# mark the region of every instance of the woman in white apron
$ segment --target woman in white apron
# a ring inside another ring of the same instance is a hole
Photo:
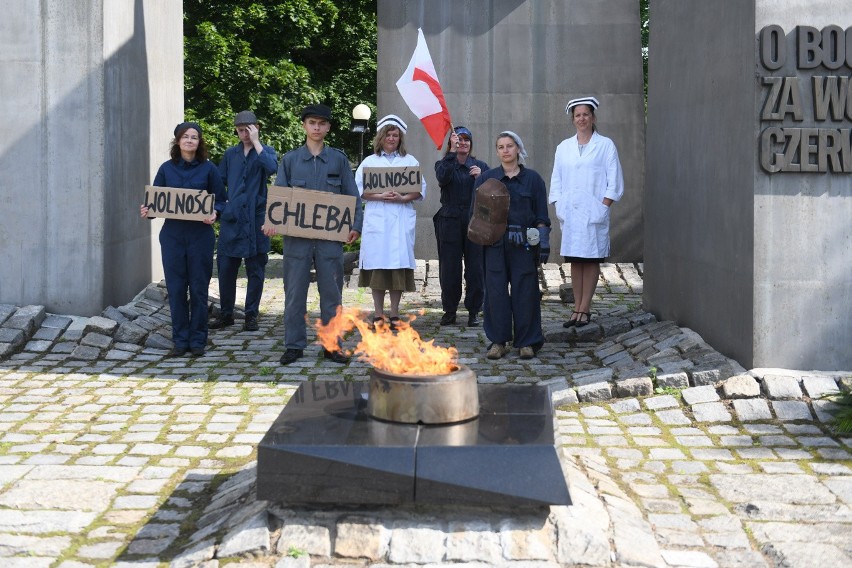
[[[355,177],[365,208],[359,262],[359,286],[371,288],[374,305],[374,324],[385,321],[384,300],[387,291],[390,298],[390,306],[388,324],[392,330],[399,320],[399,305],[403,291],[415,291],[414,270],[416,263],[414,255],[416,217],[413,201],[422,201],[426,192],[426,182],[421,173],[421,191],[401,193],[391,189],[378,193],[364,193],[364,168],[397,168],[407,166],[419,166],[418,160],[406,152],[404,142],[407,126],[397,115],[388,115],[379,120],[373,144],[374,153],[364,159],[357,169]]]

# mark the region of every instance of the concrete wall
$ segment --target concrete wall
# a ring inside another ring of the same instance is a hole
[[[625,197],[613,209],[612,260],[637,261],[642,259],[642,197],[644,189],[644,121],[639,6],[637,0],[476,0],[464,2],[437,2],[425,0],[378,0],[378,115],[398,114],[410,125],[406,145],[422,164],[430,186],[426,201],[418,206],[417,258],[436,258],[432,217],[439,207],[439,190],[434,178],[434,162],[442,157],[397,92],[395,83],[406,68],[416,44],[417,28],[422,27],[455,125],[466,125],[474,134],[474,154],[493,167],[499,165],[494,148],[495,137],[501,130],[513,130],[522,137],[529,155],[527,166],[539,172],[549,185],[556,144],[575,133],[563,108],[569,99],[584,95],[595,95],[602,104],[597,113],[599,132],[615,140],[626,177]],[[560,236],[555,215],[550,211],[555,230],[550,239],[557,256]]]
[[[700,0],[652,0],[646,159],[647,166],[645,236],[645,305],[657,315],[697,330],[710,344],[747,367],[767,366],[827,370],[852,368],[849,308],[852,267],[850,223],[852,216],[852,179],[848,173],[767,173],[759,164],[760,136],[765,127],[794,123],[800,127],[814,125],[811,115],[802,121],[760,122],[760,116],[768,91],[760,76],[769,74],[758,65],[758,31],[768,24],[778,24],[788,31],[801,24],[819,27],[832,23],[848,28],[852,22],[852,4],[838,1],[805,2],[720,0],[710,3]],[[832,73],[822,67],[809,74],[850,74],[848,66]],[[798,74],[794,67],[773,74],[781,76]]]
[[[0,94],[0,119],[7,134],[0,142],[0,173],[6,198],[0,202],[0,257],[5,261],[0,276],[0,303],[45,305],[50,312],[85,315],[98,314],[105,305],[125,303],[153,279],[161,278],[160,258],[151,258],[151,249],[157,250],[155,227],[137,217],[143,188],[167,153],[171,130],[183,114],[182,3],[139,0],[2,0],[0,4],[4,17],[0,22]]]

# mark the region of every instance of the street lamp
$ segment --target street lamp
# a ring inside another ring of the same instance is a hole
[[[369,120],[371,116],[371,110],[367,105],[360,103],[353,108],[352,113],[352,121],[350,130],[351,132],[360,134],[360,150],[358,162],[360,162],[364,157],[364,135],[369,132]]]

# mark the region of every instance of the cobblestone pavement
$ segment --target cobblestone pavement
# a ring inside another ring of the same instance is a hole
[[[712,349],[696,333],[656,319],[641,309],[641,266],[604,265],[593,324],[578,331],[561,327],[569,312],[565,299],[567,275],[557,264],[543,270],[543,311],[549,341],[535,359],[520,360],[516,349],[499,362],[486,360],[487,343],[481,328],[442,327],[436,263],[429,261],[416,270],[421,292],[403,295],[406,312],[419,314],[413,325],[424,337],[455,346],[482,383],[545,383],[552,389],[560,444],[573,505],[529,510],[456,507],[398,507],[294,508],[253,499],[256,446],[295,389],[305,381],[366,380],[367,367],[358,361],[342,366],[322,360],[315,345],[294,365],[281,368],[283,290],[279,279],[270,277],[264,294],[259,332],[243,332],[240,325],[211,333],[211,344],[204,358],[166,359],[162,348],[124,346],[95,361],[75,358],[86,322],[74,321],[76,335],[57,333],[43,324],[29,329],[30,343],[0,363],[0,564],[5,568],[116,566],[376,566],[484,566],[824,567],[852,566],[852,439],[831,432],[830,402],[821,396],[849,388],[851,374],[769,369],[746,370]],[[345,303],[371,309],[370,295],[356,288],[354,276],[345,288]],[[167,306],[163,302],[151,312],[167,322]],[[317,318],[318,303],[313,289],[309,316]],[[0,319],[25,318],[23,308]],[[102,349],[117,347],[100,338]]]

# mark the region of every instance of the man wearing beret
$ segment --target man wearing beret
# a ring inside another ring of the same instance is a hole
[[[277,169],[277,155],[274,149],[259,142],[259,128],[257,118],[253,112],[246,110],[237,113],[234,122],[240,143],[226,150],[219,166],[219,172],[227,190],[227,202],[221,214],[217,261],[221,310],[219,318],[208,326],[214,330],[235,324],[233,314],[236,295],[236,282],[241,262],[245,259],[247,283],[244,330],[257,332],[259,307],[264,283],[270,240],[262,231],[266,212],[267,180]]]
[[[279,361],[286,366],[302,357],[307,344],[306,324],[307,298],[311,267],[315,267],[322,323],[327,324],[334,316],[342,301],[343,271],[343,244],[337,241],[284,236],[284,247],[283,277],[285,294],[285,352]],[[356,197],[355,218],[347,242],[352,243],[360,236],[363,220],[361,200],[348,159],[342,151],[325,145],[324,140],[331,127],[331,110],[328,106],[318,104],[305,107],[300,116],[306,136],[305,144],[285,154],[278,168],[275,185],[323,191]],[[323,348],[323,357],[333,362],[345,364],[350,360],[341,351],[330,351]],[[275,231],[268,227],[265,231],[270,236]]]

